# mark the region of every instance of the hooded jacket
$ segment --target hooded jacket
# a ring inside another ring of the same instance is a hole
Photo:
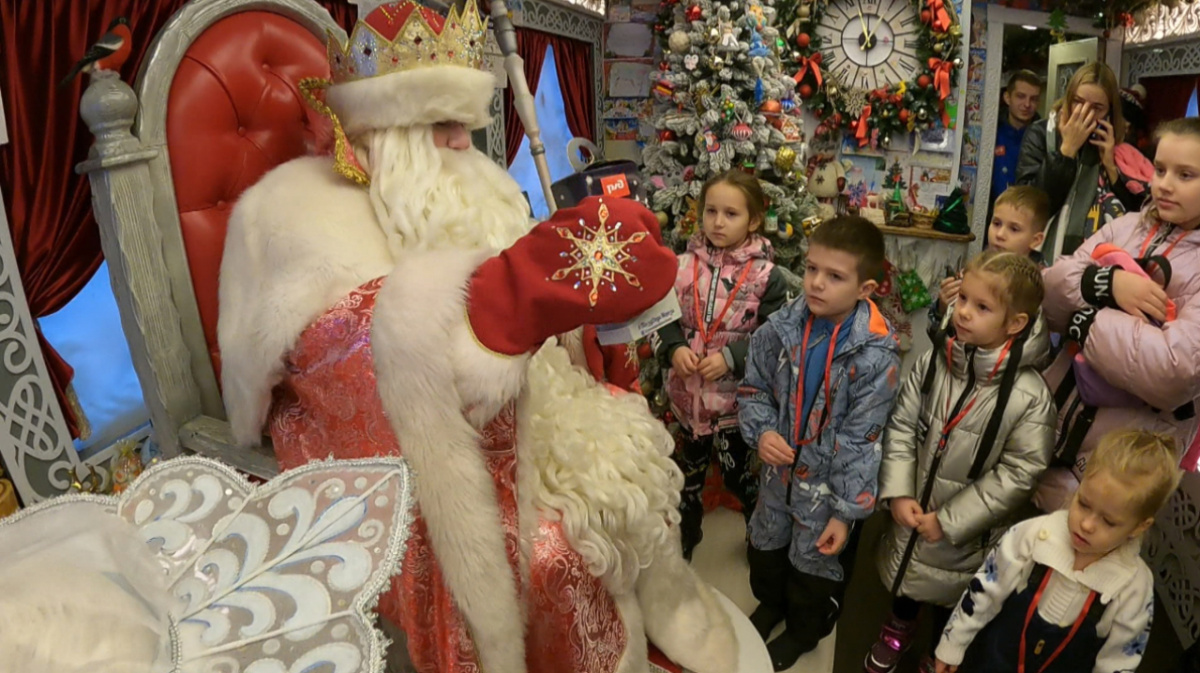
[[[1056,416],[1053,397],[1037,369],[1049,350],[1049,336],[1037,320],[1016,361],[1010,354],[1000,358],[1005,349],[983,350],[965,345],[943,332],[935,342],[935,348],[919,358],[901,389],[884,436],[884,454],[879,476],[880,501],[906,497],[921,500],[927,490],[930,496],[923,511],[935,511],[945,537],[933,544],[919,537],[909,552],[910,537],[917,533],[892,522],[878,558],[878,569],[884,584],[892,588],[906,553],[910,557],[899,588],[901,596],[952,607],[981,563],[989,546],[1012,522],[1013,515],[1030,497],[1052,454]],[[1006,368],[1018,367],[992,447],[980,447],[983,436],[996,408]],[[934,458],[945,425],[977,395],[975,403],[948,436],[942,458]],[[980,451],[986,451],[976,478],[970,476]],[[939,358],[928,386],[923,385],[929,373],[930,358]]]

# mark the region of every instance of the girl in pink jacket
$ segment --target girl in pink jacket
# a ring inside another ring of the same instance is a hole
[[[742,376],[751,333],[786,301],[787,281],[772,261],[773,253],[769,241],[756,233],[764,221],[767,200],[756,178],[736,169],[709,180],[702,189],[699,203],[703,228],[689,241],[687,251],[680,255],[675,288],[682,310],[682,318],[662,328],[654,342],[656,353],[670,368],[665,382],[672,409],[686,436],[674,457],[686,477],[680,506],[683,553],[689,560],[702,535],[702,488],[715,452],[726,487],[738,498],[747,521],[754,508],[758,477],[750,463],[754,454],[738,432],[736,390]]]
[[[1117,218],[1088,239],[1072,256],[1062,259],[1046,272],[1044,314],[1052,330],[1065,334],[1069,342],[1045,374],[1060,411],[1055,466],[1045,474],[1033,501],[1046,512],[1059,510],[1076,490],[1088,458],[1100,438],[1115,428],[1136,428],[1172,435],[1186,451],[1181,466],[1194,472],[1200,452],[1196,413],[1200,398],[1200,232],[1200,120],[1191,117],[1161,125],[1151,189],[1153,199],[1145,210]]]

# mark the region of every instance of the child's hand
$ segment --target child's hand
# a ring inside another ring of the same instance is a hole
[[[951,301],[957,297],[961,286],[961,279],[957,276],[950,276],[942,281],[940,286],[938,298],[939,311],[944,315]]]
[[[890,503],[890,508],[894,521],[901,526],[911,529],[915,529],[919,524],[923,511],[919,504],[914,498],[903,497],[892,499]]]
[[[714,381],[730,372],[724,356],[722,352],[717,352],[706,357],[699,362],[696,371],[708,381]]]
[[[940,660],[935,660],[935,673],[956,673],[959,667],[955,665],[946,664]]]
[[[678,374],[685,376],[690,376],[696,373],[700,360],[696,354],[688,347],[683,346],[676,349],[672,355],[672,365]]]
[[[760,438],[758,448],[759,457],[764,463],[775,466],[787,466],[792,464],[795,458],[795,452],[781,435],[773,431],[766,431]]]
[[[1168,298],[1165,291],[1154,281],[1145,277],[1118,269],[1114,272],[1112,280],[1113,296],[1119,307],[1127,313],[1145,321],[1154,320],[1161,322],[1166,320],[1166,314]]]
[[[817,549],[821,554],[829,556],[835,555],[839,553],[847,540],[848,534],[848,525],[845,523],[835,518],[831,518],[817,541]]]
[[[929,543],[934,543],[940,541],[944,536],[943,531],[937,519],[937,513],[932,511],[918,516],[918,525],[916,528],[917,532]]]

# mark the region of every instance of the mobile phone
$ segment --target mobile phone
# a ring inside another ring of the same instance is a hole
[[[1089,140],[1095,141],[1100,139],[1099,135],[1094,132],[1089,135]],[[1102,121],[1106,122],[1111,124],[1111,112],[1108,116],[1107,114]],[[1099,127],[1099,125],[1096,126]]]

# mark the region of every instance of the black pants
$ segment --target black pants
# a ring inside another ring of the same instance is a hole
[[[922,605],[926,605],[931,612],[932,624],[932,640],[928,648],[928,653],[932,653],[939,641],[954,609],[938,605],[923,603],[904,596],[897,596],[893,603],[893,615],[899,619],[907,621],[916,621]]]
[[[760,604],[771,606],[786,615],[786,629],[805,641],[805,648],[811,649],[832,632],[837,623],[844,605],[845,592],[851,578],[856,558],[862,526],[857,524],[852,529],[838,559],[843,569],[843,579],[834,580],[805,573],[793,567],[789,559],[787,547],[766,551],[749,548],[750,581],[752,592]]]
[[[757,461],[738,430],[734,428],[711,435],[685,438],[673,457],[683,473],[685,480],[680,504],[682,545],[685,557],[690,558],[692,552],[702,538],[703,503],[702,496],[708,469],[714,458],[718,461],[725,486],[740,502],[747,523],[755,506],[758,488]]]

